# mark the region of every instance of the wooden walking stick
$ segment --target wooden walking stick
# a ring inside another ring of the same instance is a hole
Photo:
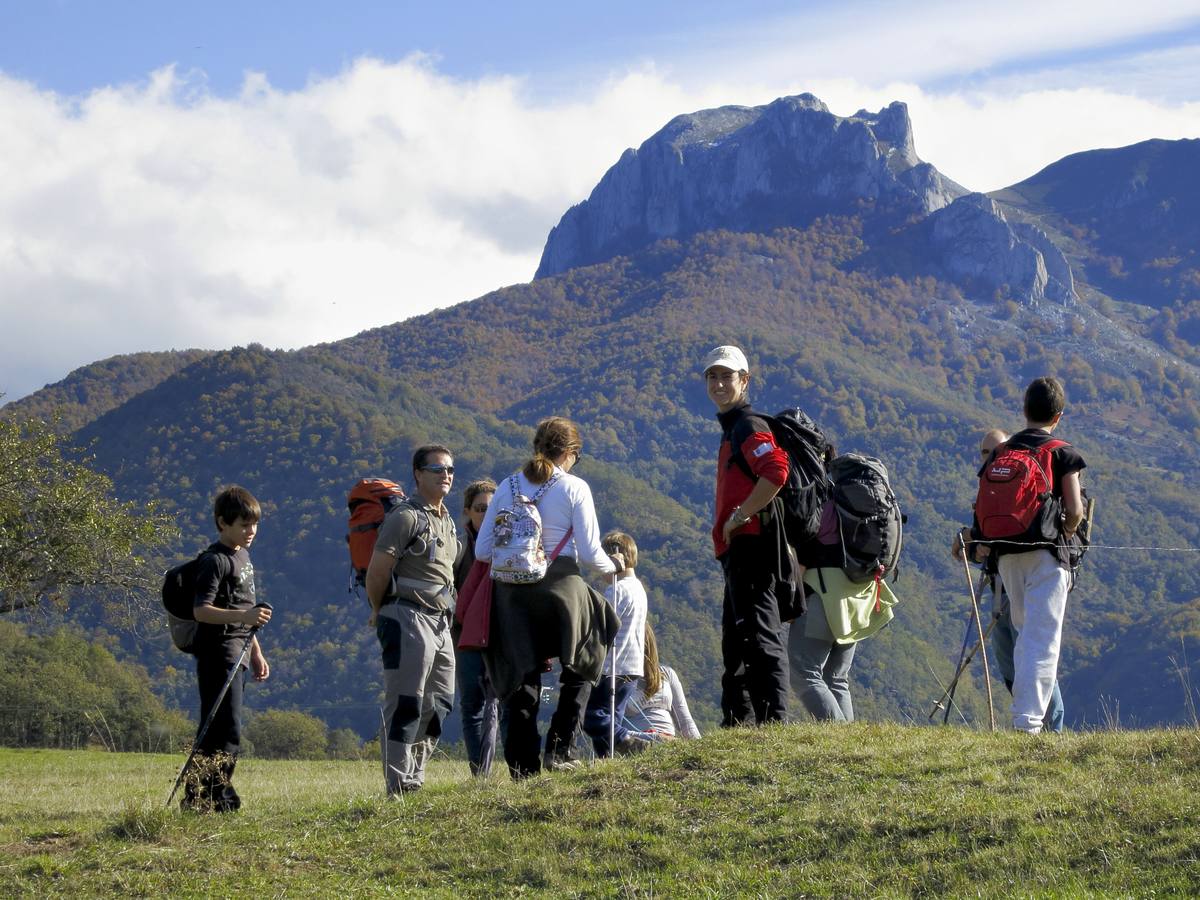
[[[943,694],[929,714],[930,721],[940,711],[947,711],[943,724],[947,723],[949,710],[954,706],[953,697],[958,682],[969,667],[976,653],[982,648],[978,641],[970,649],[961,660],[949,685],[943,689]],[[987,628],[984,632],[984,638],[989,637],[996,625],[1001,614],[1008,609],[1007,599],[1000,611],[991,617]],[[968,636],[970,632],[970,620],[968,626]],[[982,587],[978,592],[982,596]],[[975,619],[972,615],[969,619]]]
[[[996,732],[996,724],[989,666],[985,644],[985,637],[981,619],[974,585],[970,571],[966,545],[961,532],[958,536],[964,569],[970,593],[973,612],[977,628],[983,665],[988,704],[990,731]]]

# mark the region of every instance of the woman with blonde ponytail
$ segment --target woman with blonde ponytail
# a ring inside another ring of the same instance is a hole
[[[620,553],[610,557],[603,550],[591,492],[586,482],[571,473],[582,457],[582,442],[575,424],[563,417],[549,417],[539,422],[533,442],[533,455],[520,470],[499,483],[475,542],[476,558],[493,562],[493,576],[500,561],[494,557],[505,536],[497,533],[497,519],[518,506],[533,504],[540,518],[540,548],[548,564],[540,579],[514,583],[494,580],[490,643],[484,656],[496,694],[506,702],[509,720],[504,750],[511,775],[515,780],[539,773],[540,769],[569,770],[580,765],[572,756],[572,743],[581,721],[593,683],[599,678],[607,650],[620,625],[610,605],[582,579],[582,565],[608,575],[625,568]],[[543,755],[537,727],[542,675],[548,660],[557,658],[561,664],[559,701],[547,733]]]

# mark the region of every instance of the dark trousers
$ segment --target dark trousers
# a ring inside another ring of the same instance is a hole
[[[507,700],[508,728],[505,738],[505,756],[512,778],[518,779],[537,774],[541,768],[541,741],[538,733],[537,720],[540,702],[542,669],[526,673],[521,685]],[[569,758],[574,737],[579,728],[591,690],[592,685],[570,669],[563,668],[559,681],[559,700],[547,731],[545,752],[556,756]]]
[[[197,751],[185,783],[183,806],[191,808],[213,808],[223,811],[235,810],[240,807],[240,800],[231,782],[240,746],[245,669],[240,668],[232,680],[202,741],[197,744]],[[238,661],[244,639],[238,639],[235,646],[197,656],[197,678],[201,704],[197,736],[216,704],[217,698]]]
[[[611,689],[611,675],[604,674],[591,692],[583,722],[584,731],[592,740],[596,755],[601,758],[612,756],[612,749],[609,745],[610,727],[610,707],[613,703],[613,693]],[[619,745],[624,740],[630,730],[625,723],[625,711],[637,685],[637,677],[625,675],[617,678],[615,701],[616,720],[613,729],[615,740]]]
[[[233,679],[197,752],[209,755],[224,753],[236,756],[240,751],[240,745],[245,671],[243,668]],[[201,728],[211,712],[221,690],[237,663],[238,655],[230,660],[231,653],[197,655],[197,678],[201,704],[199,724]]]
[[[496,749],[497,735],[507,732],[507,708],[501,708],[493,690],[484,664],[482,652],[478,650],[457,650],[456,655],[456,673],[463,738],[472,775],[485,775],[489,773]]]
[[[730,727],[749,722],[752,716],[758,724],[783,720],[786,714],[789,679],[787,647],[775,592],[777,566],[775,541],[769,537],[746,535],[735,538],[721,560],[725,578],[725,587],[722,620],[722,645],[723,667],[721,704],[723,727]]]

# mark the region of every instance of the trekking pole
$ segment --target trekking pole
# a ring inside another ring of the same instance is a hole
[[[928,718],[932,720],[938,711],[953,707],[953,695],[959,680],[969,667],[980,647],[976,642],[961,661],[948,687],[944,688],[942,695],[929,714]],[[999,613],[993,616],[984,634],[985,639],[990,636],[1000,616],[1007,608],[1007,603]]]
[[[958,662],[955,669],[956,677],[952,680],[947,693],[943,698],[946,702],[943,720],[943,725],[947,725],[958,681],[958,675],[963,669],[963,661],[966,656],[970,637],[972,621],[974,617],[974,612],[968,620]],[[982,597],[983,586],[987,575],[981,571],[978,592]]]
[[[616,687],[616,643],[615,638],[610,650],[611,661],[610,680],[610,726],[609,757],[616,756],[615,741]],[[614,602],[616,599],[616,587],[618,575],[614,570],[612,580]]]
[[[193,743],[190,753],[178,775],[166,803],[166,808],[170,807],[174,797],[195,757],[203,740],[207,733],[235,677],[239,674],[246,657],[260,627],[256,625],[251,627],[250,632],[245,641],[236,663],[233,667],[209,713],[207,718]],[[269,609],[273,608],[271,604],[265,601],[261,601],[255,605]]]
[[[970,574],[966,545],[960,531],[958,537],[965,574],[970,592],[972,607],[975,618],[979,639],[980,648],[984,647],[985,637],[980,615],[973,581]],[[996,725],[989,666],[985,649],[982,657],[988,704],[990,729],[992,733],[996,731]]]

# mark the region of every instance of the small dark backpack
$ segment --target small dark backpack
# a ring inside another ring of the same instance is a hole
[[[787,454],[789,461],[787,480],[778,494],[783,514],[784,529],[788,544],[794,548],[801,547],[816,537],[820,529],[822,510],[829,495],[829,486],[824,459],[831,444],[813,420],[799,408],[793,407],[781,411],[773,416],[753,413],[768,424],[777,443]],[[753,478],[749,465],[740,452],[735,452],[733,458],[747,475]]]
[[[357,482],[349,493],[347,503],[349,514],[347,539],[352,569],[352,587],[365,585],[366,572],[377,540],[379,529],[388,513],[406,499],[406,494],[396,483],[382,478],[364,478]]]
[[[830,496],[823,510],[819,541],[830,546],[841,545],[842,568],[848,578],[855,582],[878,581],[891,574],[895,577],[902,546],[904,517],[890,485],[886,468],[878,459],[851,453],[836,457],[828,466],[831,485]]]
[[[1052,545],[1057,541],[1060,506],[1053,498],[1052,458],[1054,450],[1067,445],[1063,440],[1051,439],[1035,449],[1002,444],[995,449],[981,472],[975,507],[975,514],[983,540],[1000,540],[1017,544]]]
[[[168,618],[168,626],[172,641],[178,650],[195,655],[199,650],[199,623],[195,620],[193,611],[196,592],[196,579],[201,561],[209,551],[205,550],[192,559],[168,570],[165,574],[161,593],[162,603]]]

